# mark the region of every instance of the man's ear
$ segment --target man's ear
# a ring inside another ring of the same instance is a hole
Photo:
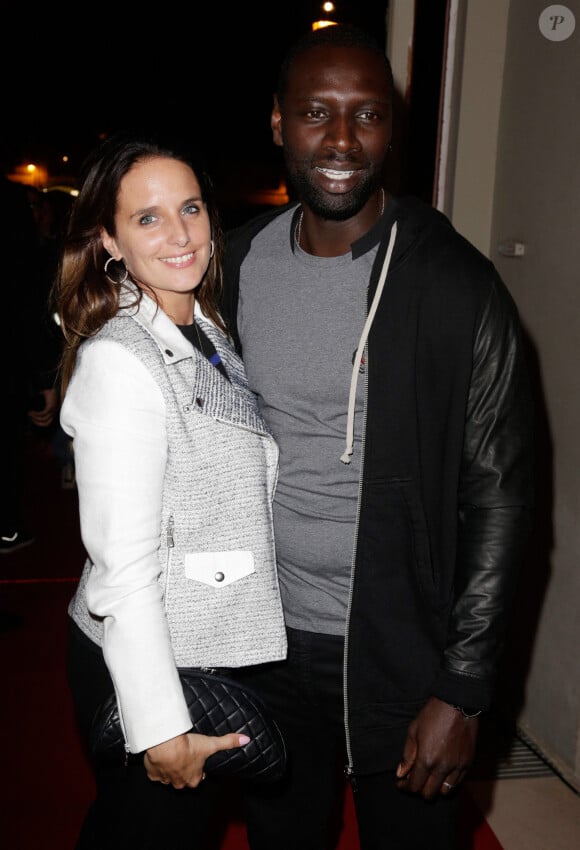
[[[122,255],[117,246],[115,239],[103,228],[102,228],[100,233],[102,242],[104,247],[107,251],[113,258],[117,260],[121,259]]]
[[[277,95],[274,95],[274,102],[271,117],[271,126],[274,144],[281,147],[283,146],[282,131],[282,117]]]

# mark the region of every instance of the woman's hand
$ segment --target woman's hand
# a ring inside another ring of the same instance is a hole
[[[216,752],[243,746],[251,740],[246,736],[233,733],[217,737],[188,733],[181,735],[148,749],[144,757],[144,764],[149,779],[171,785],[177,789],[197,787],[205,777],[204,768],[206,760]]]

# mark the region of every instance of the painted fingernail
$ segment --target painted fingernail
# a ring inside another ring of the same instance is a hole
[[[244,746],[250,742],[250,738],[246,735],[239,735],[239,742],[240,746]]]

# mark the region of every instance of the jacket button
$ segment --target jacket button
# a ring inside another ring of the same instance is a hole
[[[170,357],[173,357],[174,355],[173,351],[169,349],[165,349],[165,354]]]
[[[184,412],[189,412],[191,408],[191,405],[187,404],[186,406],[185,404],[183,408]]]
[[[225,577],[224,573],[222,572],[217,572],[214,577],[215,582],[220,582],[224,581]]]

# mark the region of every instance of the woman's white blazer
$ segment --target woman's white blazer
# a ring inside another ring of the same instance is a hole
[[[286,637],[277,576],[272,519],[272,501],[278,473],[278,447],[261,416],[255,396],[249,390],[241,361],[224,335],[196,309],[196,317],[215,346],[229,375],[229,381],[190,343],[162,310],[145,295],[138,308],[124,308],[94,337],[82,343],[61,410],[61,424],[73,442],[82,539],[88,556],[69,613],[84,633],[101,647],[115,687],[128,749],[135,753],[189,730],[190,724],[176,667],[237,667],[281,659],[286,655]]]

